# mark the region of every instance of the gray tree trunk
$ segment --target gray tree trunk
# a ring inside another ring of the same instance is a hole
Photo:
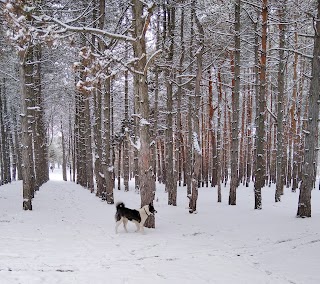
[[[62,120],[61,121],[61,137],[62,153],[62,168],[63,180],[66,181],[67,181],[67,172],[66,165],[67,167],[66,158],[65,141],[65,139]]]
[[[95,173],[96,183],[97,187],[96,196],[101,197],[106,191],[106,187],[105,180],[103,172],[102,163],[103,159],[102,148],[103,150],[102,143],[102,139],[101,128],[102,130],[101,111],[102,113],[101,106],[102,102],[101,101],[101,86],[100,84],[94,95],[94,108],[95,116],[94,131],[95,153]]]
[[[94,128],[93,126],[94,134],[94,143],[95,147],[94,150],[95,154],[94,165],[95,165],[94,169],[97,189],[96,192],[96,196],[101,197],[101,199],[106,192],[106,185],[102,163],[103,163],[103,155],[102,148],[103,150],[102,141],[102,88],[101,83],[99,83],[96,90],[94,94]],[[100,29],[104,29],[105,19],[105,0],[99,0],[99,6],[98,25]],[[101,53],[104,49],[104,43],[101,39],[98,42],[98,49]]]
[[[173,140],[173,86],[172,80],[174,75],[172,69],[174,68],[170,68],[167,68],[165,73],[166,77],[167,103],[167,115],[166,120],[167,124],[166,133],[166,185],[166,192],[168,192],[168,205],[177,206],[177,189],[176,180],[174,174],[174,163]],[[172,66],[174,53],[174,42],[175,20],[175,8],[173,7],[168,10],[168,16],[169,20],[168,27],[169,39],[170,43],[167,61],[168,66]]]
[[[2,87],[0,85],[0,122],[1,128],[0,126],[1,138],[1,184],[6,184],[11,182],[11,168],[10,170],[11,164],[10,149],[9,130],[8,132],[9,122],[7,116],[8,115],[7,111],[6,88],[6,84],[4,79]]]
[[[105,155],[103,168],[104,176],[106,183],[106,200],[108,204],[114,204],[113,188],[114,190],[114,180],[113,178],[114,168],[112,156],[111,139],[111,79],[107,78],[105,85],[104,109],[104,143]]]
[[[28,49],[20,52],[19,70],[20,76],[21,109],[21,139],[22,161],[23,190],[23,210],[32,210],[32,199],[34,194],[35,184],[35,180],[33,164],[33,155],[32,138],[31,134],[32,130],[29,119],[30,112],[28,109],[28,103],[31,98],[31,91],[30,89],[32,85],[32,73],[33,69],[31,63],[33,59],[32,53],[33,55],[32,49]]]
[[[17,115],[17,111],[12,107],[11,111],[13,119],[12,118],[13,122],[14,142],[14,146],[16,154],[17,162],[18,180],[22,180],[23,179],[22,174],[22,150],[20,146],[19,145],[19,141],[21,140],[18,129],[21,128],[18,126]]]
[[[310,87],[308,100],[309,112],[308,110],[307,129],[304,131],[305,135],[304,162],[302,180],[299,197],[297,217],[311,217],[311,191],[313,187],[315,176],[315,164],[317,160],[318,138],[319,100],[320,102],[320,76],[319,78],[320,70],[320,0],[318,0],[317,9],[317,17],[315,21],[314,49],[313,53],[311,77]]]
[[[185,54],[184,30],[184,8],[182,5],[181,9],[180,24],[180,43],[181,51],[179,61],[178,73],[179,75],[178,79],[177,100],[177,108],[176,131],[176,170],[178,173],[178,178],[179,186],[181,186],[182,176],[182,168],[185,177],[185,166],[183,165],[184,159],[183,160],[184,154],[184,150],[182,130],[182,120],[181,122],[182,116],[181,112],[182,96],[182,80],[181,75],[183,72],[183,66]],[[185,178],[184,183],[185,185]]]
[[[139,166],[139,177],[141,201],[141,206],[152,203],[154,199],[155,189],[155,181],[153,177],[153,168],[150,149],[149,114],[149,103],[147,79],[147,70],[145,70],[147,62],[146,41],[145,36],[149,23],[153,7],[148,7],[148,14],[146,17],[144,10],[144,4],[138,0],[132,0],[133,26],[133,34],[136,39],[133,43],[134,57],[139,59],[135,65],[135,69],[138,73],[135,75],[137,80],[134,80],[134,87],[135,97],[139,98],[140,134]],[[144,226],[151,228],[155,228],[155,220],[154,216],[150,216]]]
[[[279,54],[278,77],[278,85],[277,108],[277,147],[276,170],[276,181],[275,202],[281,201],[281,194],[283,193],[284,181],[284,171],[283,158],[284,154],[283,143],[283,128],[284,106],[284,91],[285,69],[285,58],[284,54],[285,42],[285,27],[283,23],[285,10],[286,0],[280,2],[279,13],[279,49]]]
[[[192,184],[193,160],[192,135],[193,128],[192,125],[193,102],[193,99],[191,95],[191,94],[188,97],[188,111],[189,115],[187,117],[187,132],[188,134],[187,138],[186,155],[186,173],[187,181],[186,179],[187,189],[187,195],[189,199],[189,208],[191,208],[191,204],[190,202],[191,200]],[[193,70],[193,49],[190,47],[193,47],[194,29],[194,21],[195,15],[194,6],[191,10],[190,17],[190,38],[189,61],[189,73],[192,74]],[[189,87],[191,93],[191,85],[191,83]]]
[[[86,167],[87,183],[87,187],[90,191],[91,193],[94,192],[94,184],[93,179],[94,181],[93,172],[93,167],[92,146],[92,140],[91,119],[91,113],[89,105],[89,97],[87,97],[84,102],[85,106],[85,118],[84,116],[85,122],[85,137],[86,145],[85,143],[86,151]]]
[[[256,147],[257,145],[255,180],[254,186],[255,202],[255,209],[262,209],[262,203],[261,190],[265,184],[265,129],[266,107],[266,66],[267,38],[267,24],[268,2],[267,0],[263,0],[262,13],[262,36],[261,43],[262,41],[260,64],[260,88],[257,101],[258,106],[257,121],[257,130]]]
[[[217,129],[217,186],[218,184],[217,193],[217,202],[222,202],[222,194],[221,189],[222,177],[221,179],[222,174],[221,155],[222,151],[221,144],[222,146],[221,135],[221,127],[222,129],[221,121],[222,113],[221,115],[222,103],[222,87],[221,72],[222,71],[218,70],[218,108]]]
[[[236,205],[236,190],[238,186],[239,182],[238,167],[238,152],[239,143],[238,136],[239,132],[238,128],[239,114],[239,106],[240,84],[240,9],[241,9],[240,5],[241,1],[237,0],[235,3],[235,21],[234,25],[235,31],[234,42],[235,40],[234,63],[234,79],[232,98],[232,131],[231,154],[230,158],[231,162],[231,177],[229,197],[229,205]]]
[[[193,132],[192,134],[193,138],[194,158],[194,162],[192,176],[192,190],[190,198],[189,209],[189,213],[193,213],[197,211],[198,188],[198,178],[200,174],[201,168],[201,154],[202,152],[200,148],[201,143],[200,142],[200,129],[199,114],[201,94],[200,89],[201,89],[202,67],[202,60],[204,45],[204,31],[202,25],[198,19],[196,14],[194,14],[194,18],[200,35],[199,39],[199,43],[200,47],[197,52],[196,55],[197,69],[195,85],[195,90],[194,111],[192,115],[193,117]]]
[[[35,48],[35,57],[37,62],[34,66],[35,70],[34,83],[34,104],[35,108],[34,115],[34,140],[35,162],[36,180],[39,187],[43,184],[49,180],[49,172],[48,151],[46,131],[44,119],[45,119],[44,114],[43,95],[42,91],[41,78],[41,62],[42,58],[41,47],[42,46],[38,45]]]
[[[123,144],[123,169],[124,185],[124,189],[125,191],[129,191],[130,168],[129,166],[130,164],[129,147],[130,147],[129,126],[129,93],[128,70],[126,70],[125,73],[125,95],[124,106],[125,126],[125,130]]]

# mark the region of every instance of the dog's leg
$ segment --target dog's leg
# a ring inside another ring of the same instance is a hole
[[[134,232],[139,232],[140,228],[139,223],[136,221],[133,222],[136,224],[137,230]]]
[[[140,230],[143,235],[145,233],[144,228],[144,223],[141,222],[140,225]]]
[[[128,233],[126,225],[127,225],[128,221],[128,219],[127,218],[123,218],[123,225],[126,232]]]
[[[118,233],[118,229],[119,225],[123,222],[123,219],[122,216],[120,220],[116,222],[116,226],[115,229],[116,235]]]

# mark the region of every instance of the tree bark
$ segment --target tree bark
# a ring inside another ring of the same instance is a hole
[[[114,204],[114,198],[113,193],[114,185],[114,181],[113,177],[114,169],[112,154],[111,141],[111,79],[107,78],[105,85],[104,109],[104,140],[105,154],[103,168],[104,176],[106,184],[106,200],[108,204]]]
[[[238,136],[239,132],[238,128],[239,114],[239,106],[240,84],[240,8],[240,0],[235,1],[235,25],[234,23],[235,32],[234,39],[235,43],[234,60],[234,64],[231,63],[231,68],[235,70],[233,70],[234,75],[232,87],[233,87],[232,94],[232,131],[231,154],[231,177],[229,197],[229,205],[236,205],[236,190],[238,186],[239,181],[238,168],[238,152],[239,143]]]
[[[313,183],[315,178],[315,174],[314,170],[316,161],[318,145],[318,120],[319,116],[320,86],[320,76],[319,78],[320,70],[320,0],[317,0],[317,17],[315,20],[315,27],[314,46],[312,64],[311,80],[308,100],[309,110],[308,112],[307,127],[305,131],[304,130],[305,136],[304,160],[302,181],[300,189],[297,217],[311,217],[311,191],[313,187]]]
[[[262,203],[261,190],[265,184],[265,142],[264,144],[265,136],[265,130],[266,108],[266,63],[267,55],[266,57],[267,49],[267,30],[268,2],[267,0],[263,0],[262,13],[262,36],[260,66],[260,88],[259,93],[257,97],[258,110],[257,117],[257,134],[256,141],[257,151],[256,160],[255,183],[254,185],[255,203],[254,209],[262,209]]]
[[[34,192],[35,186],[35,181],[33,163],[32,164],[33,157],[32,144],[31,127],[29,119],[28,103],[31,99],[30,95],[31,93],[30,89],[31,85],[32,67],[31,63],[33,58],[32,55],[33,53],[30,48],[20,52],[20,59],[19,63],[20,79],[21,107],[21,138],[22,160],[23,191],[23,210],[32,210],[32,200]]]
[[[167,103],[167,115],[166,120],[167,124],[166,133],[166,185],[166,192],[168,192],[168,205],[177,206],[177,189],[176,180],[174,176],[174,163],[173,140],[173,86],[172,80],[174,76],[172,69],[173,60],[174,52],[174,42],[175,20],[175,8],[173,7],[168,10],[168,20],[169,18],[168,30],[170,43],[167,61],[168,65],[172,68],[167,68],[165,73],[166,77]]]
[[[284,153],[283,144],[283,124],[284,102],[284,90],[285,68],[285,60],[284,56],[285,40],[285,27],[283,23],[286,1],[282,1],[279,13],[279,23],[280,21],[279,28],[279,55],[278,78],[278,85],[277,108],[277,152],[276,165],[277,163],[276,172],[277,177],[276,182],[275,202],[281,201],[281,195],[283,192],[284,181],[283,170],[283,157]]]
[[[154,199],[155,189],[155,181],[153,177],[153,168],[150,147],[150,134],[149,130],[150,126],[149,119],[149,103],[147,77],[147,70],[145,70],[147,62],[146,42],[145,35],[150,22],[150,19],[154,6],[148,8],[147,15],[145,15],[144,8],[144,4],[138,0],[132,0],[133,26],[133,33],[136,40],[133,44],[134,56],[135,58],[139,58],[135,65],[135,69],[138,73],[135,75],[138,80],[134,80],[134,88],[135,96],[139,98],[140,132],[139,130],[140,138],[139,163],[139,180],[140,184],[141,206],[142,206],[152,203]],[[150,216],[146,221],[145,226],[151,228],[155,228],[155,220],[154,216]]]
[[[193,129],[192,138],[194,154],[194,160],[192,176],[192,190],[190,198],[189,209],[189,213],[195,213],[197,209],[198,189],[198,178],[200,174],[201,168],[201,151],[200,144],[201,146],[200,137],[200,129],[199,114],[201,94],[200,89],[201,89],[202,67],[202,60],[204,45],[204,31],[202,25],[194,12],[194,18],[200,35],[199,42],[200,47],[197,52],[196,55],[197,69],[195,85],[194,106],[194,111],[192,115],[193,121]],[[194,9],[194,7],[191,8]]]

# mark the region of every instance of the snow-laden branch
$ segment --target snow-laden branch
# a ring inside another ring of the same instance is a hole
[[[276,123],[277,121],[277,117],[269,108],[268,106],[267,109],[267,110],[272,117],[275,121]]]
[[[305,54],[299,51],[294,49],[284,48],[274,47],[276,48],[271,48],[269,49],[270,53],[272,51],[277,51],[281,50],[293,53],[294,55],[295,53],[301,56],[310,60],[314,59],[312,55]]]
[[[141,147],[141,145],[140,138],[138,138],[136,143],[133,142],[135,141],[132,141],[131,137],[129,137],[131,145],[136,149],[139,151],[140,151]]]
[[[12,79],[16,81],[19,81],[19,79],[13,76],[8,73],[4,72],[0,70],[0,73],[5,75],[6,77],[10,77]]]
[[[145,76],[150,65],[156,56],[160,54],[162,51],[160,48],[159,50],[155,51],[150,57],[147,62],[144,69],[144,74]]]
[[[46,21],[51,21],[59,25],[65,29],[65,31],[80,32],[101,35],[114,39],[125,41],[134,42],[135,40],[134,38],[127,36],[119,34],[111,33],[101,29],[86,27],[77,27],[69,25],[57,19],[52,17],[47,16],[45,17]],[[64,32],[63,30],[59,32]]]

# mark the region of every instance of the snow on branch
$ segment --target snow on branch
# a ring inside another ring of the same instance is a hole
[[[160,48],[159,50],[155,51],[150,57],[147,62],[144,69],[144,75],[148,74],[147,73],[147,71],[150,65],[156,56],[160,54],[162,51]]]
[[[77,82],[76,87],[78,91],[86,95],[90,95],[95,89],[98,84],[115,75],[119,71],[115,68],[111,73],[109,70],[109,66],[114,62],[114,58],[110,50],[105,50],[103,54],[97,54],[93,52],[90,47],[86,46],[80,49],[79,56],[79,61],[74,63],[73,67],[75,71],[81,73],[82,79]]]
[[[86,27],[78,27],[69,25],[55,18],[48,16],[44,17],[47,21],[51,21],[59,25],[65,29],[65,30],[60,31],[63,32],[67,31],[78,32],[89,33],[94,34],[101,35],[114,39],[132,42],[136,41],[135,40],[135,39],[131,37],[119,34],[111,33],[101,29]]]
[[[139,151],[141,147],[141,145],[140,138],[137,139],[136,143],[134,143],[134,140],[133,142],[130,136],[130,142],[133,147]]]
[[[272,117],[275,121],[276,123],[277,121],[277,117],[269,108],[268,106],[267,109],[267,110]]]

